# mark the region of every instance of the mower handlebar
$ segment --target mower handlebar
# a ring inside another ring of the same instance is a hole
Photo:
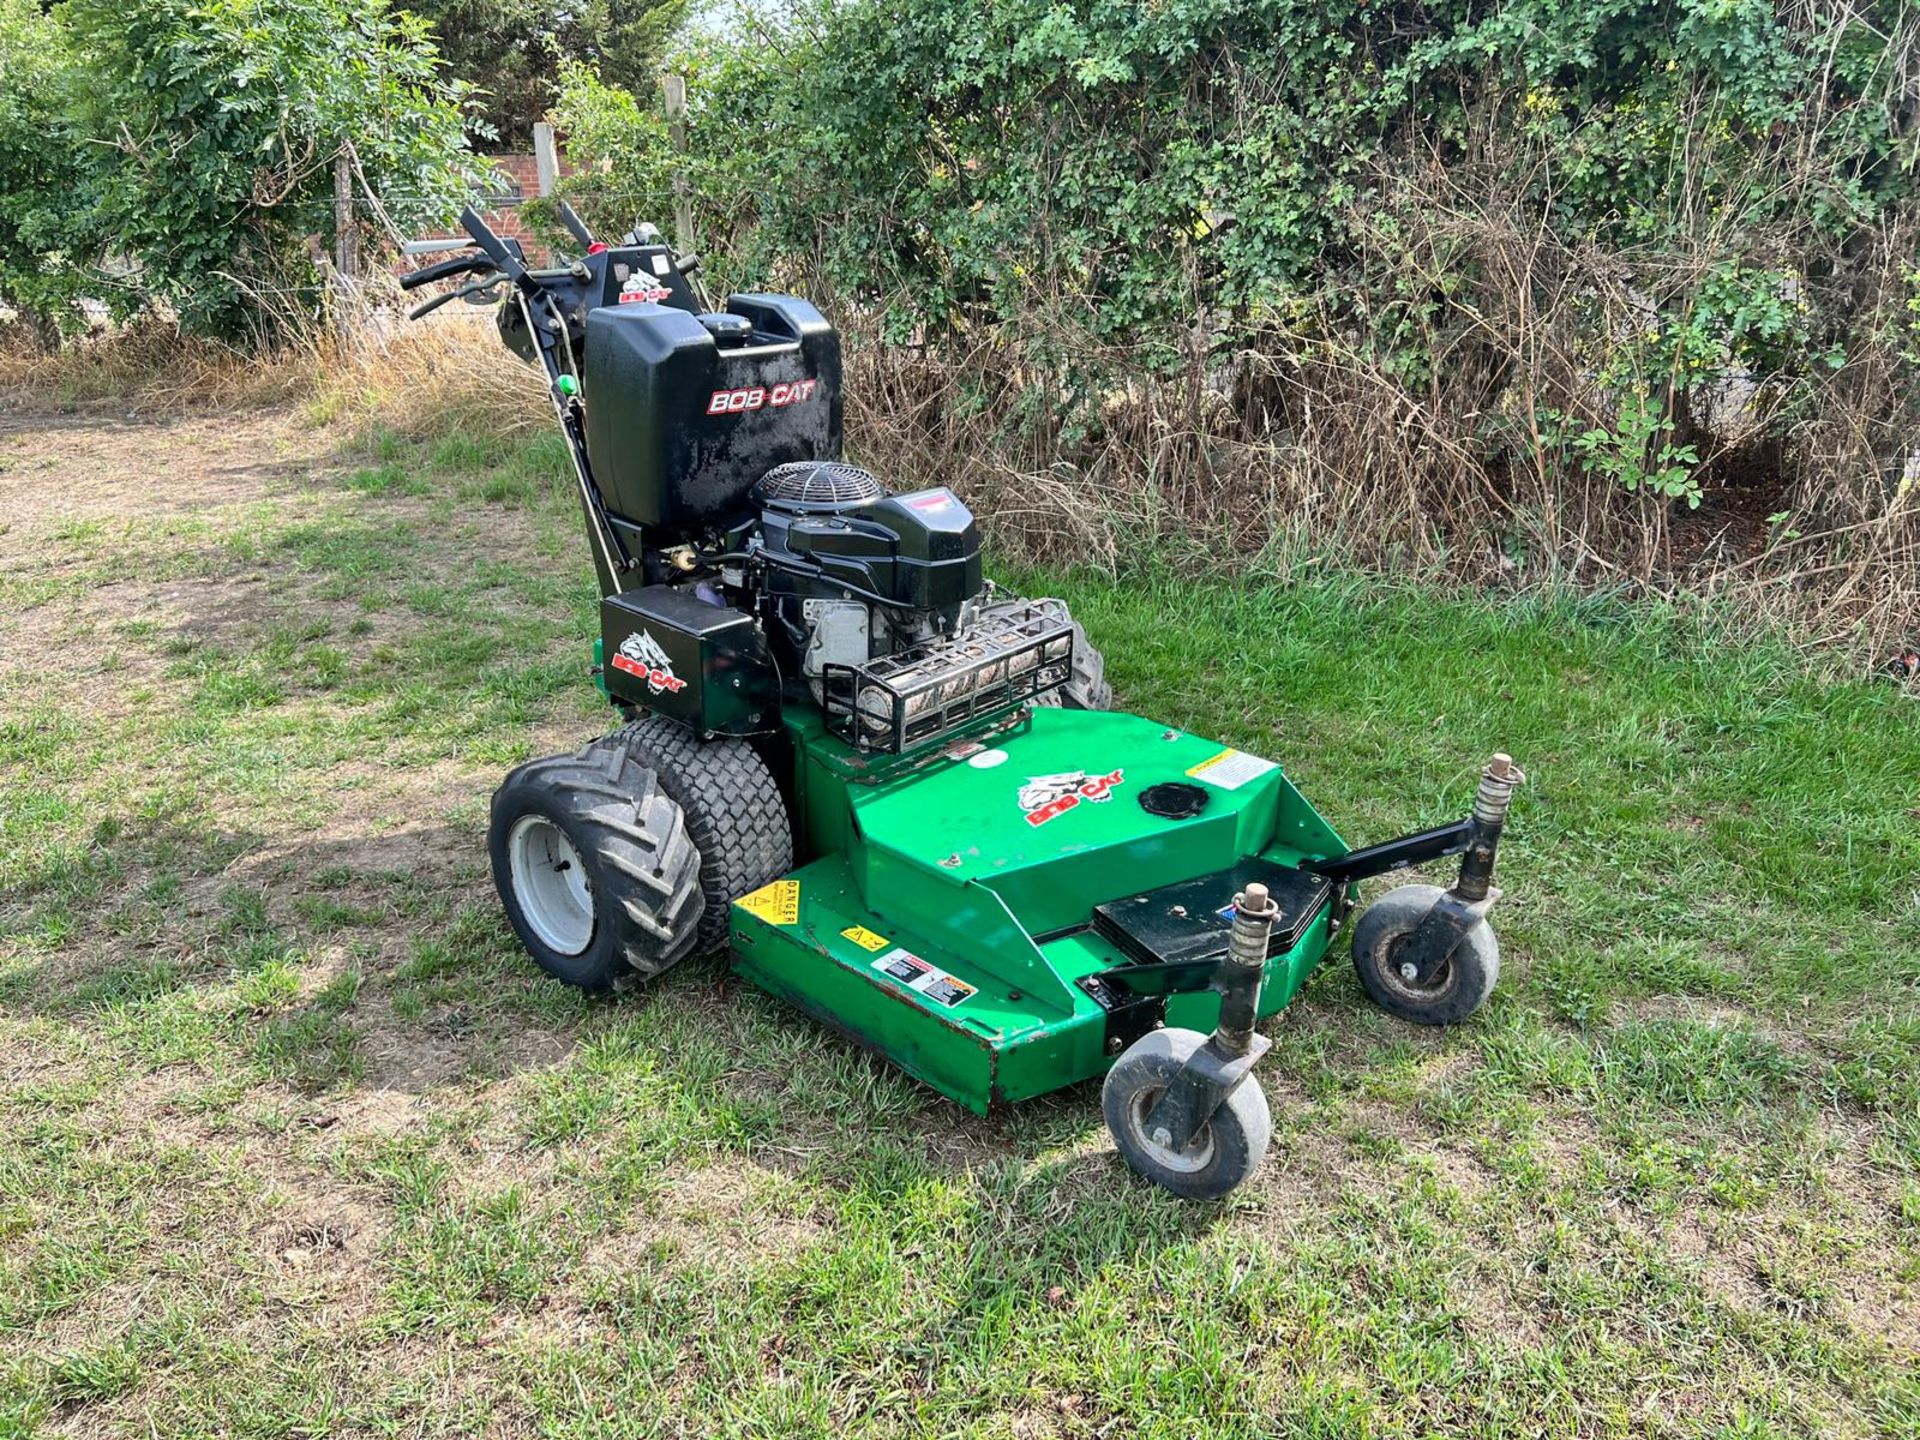
[[[409,291],[441,279],[476,270],[497,268],[489,257],[481,254],[467,253],[424,267],[401,277],[399,283],[402,290]]]

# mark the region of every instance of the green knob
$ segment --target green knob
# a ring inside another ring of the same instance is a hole
[[[559,393],[566,397],[571,398],[577,396],[579,392],[579,386],[575,377],[570,374],[563,374],[558,377],[557,386]]]

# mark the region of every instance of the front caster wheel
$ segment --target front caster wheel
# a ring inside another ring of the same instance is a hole
[[[1148,1033],[1126,1050],[1107,1073],[1102,1096],[1104,1118],[1119,1150],[1130,1166],[1159,1186],[1184,1199],[1213,1199],[1224,1195],[1245,1181],[1261,1163],[1271,1138],[1271,1115],[1263,1090],[1250,1076],[1236,1086],[1184,1150],[1157,1143],[1147,1131],[1146,1120],[1163,1091],[1208,1036],[1186,1029],[1162,1029]]]
[[[1468,929],[1449,958],[1423,982],[1408,973],[1413,967],[1402,958],[1406,940],[1445,892],[1439,886],[1407,885],[1392,890],[1368,907],[1354,928],[1352,945],[1354,962],[1363,987],[1378,1006],[1401,1019],[1424,1025],[1450,1024],[1465,1020],[1480,1008],[1492,992],[1499,975],[1499,946],[1493,931],[1483,919]]]

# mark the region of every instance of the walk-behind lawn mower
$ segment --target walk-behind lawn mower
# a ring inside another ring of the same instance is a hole
[[[842,459],[841,359],[836,333],[811,304],[788,295],[737,294],[710,311],[694,285],[697,257],[677,254],[648,226],[603,246],[562,206],[582,254],[564,267],[536,269],[469,210],[462,219],[477,248],[407,275],[403,286],[472,277],[422,306],[495,300],[504,343],[544,369],[574,470],[602,598],[595,682],[628,723],[575,753],[534,760],[510,773],[491,803],[491,866],[511,924],[534,959],[557,979],[593,992],[646,981],[688,955],[727,949],[738,972],[977,1113],[1105,1074],[1104,1118],[1129,1164],[1176,1195],[1216,1198],[1248,1178],[1268,1146],[1271,1116],[1251,1069],[1270,1043],[1254,1026],[1290,1002],[1350,917],[1361,879],[1445,856],[1463,857],[1452,889],[1407,884],[1376,901],[1353,923],[1352,951],[1364,989],[1388,1012],[1424,1025],[1462,1021],[1486,1000],[1498,976],[1498,946],[1487,920],[1496,847],[1520,772],[1501,754],[1487,765],[1469,818],[1352,851],[1271,761],[1109,706],[1101,656],[1058,600],[1016,598],[985,580],[976,520],[949,488],[896,491]]]

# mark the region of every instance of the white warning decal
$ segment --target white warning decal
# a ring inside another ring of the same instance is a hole
[[[1278,768],[1276,763],[1248,753],[1229,748],[1189,768],[1185,773],[1190,777],[1229,791],[1236,790],[1250,782]]]
[[[975,987],[941,970],[922,958],[902,948],[897,947],[875,959],[873,967],[937,1004],[948,1007],[957,1006],[975,993]]]

